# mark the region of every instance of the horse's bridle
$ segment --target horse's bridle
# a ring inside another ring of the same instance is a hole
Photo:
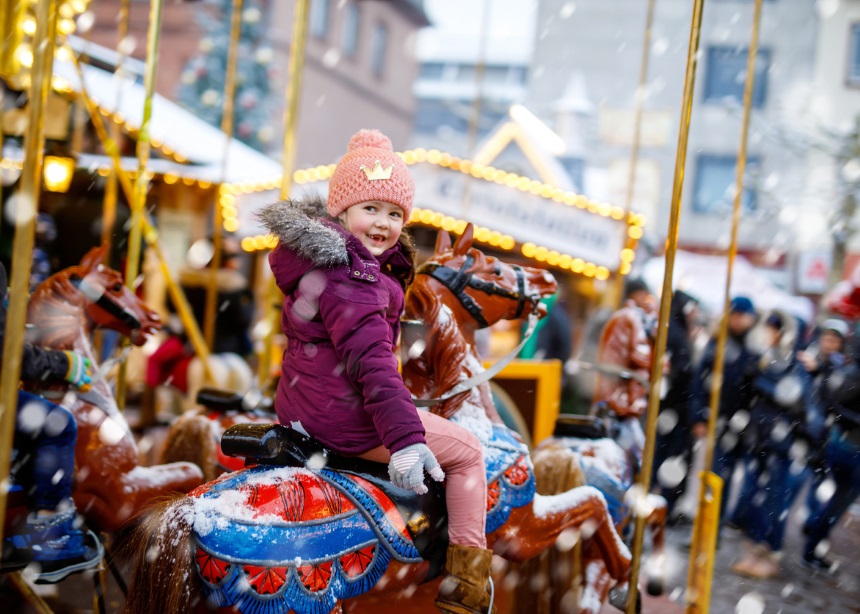
[[[70,277],[71,282],[79,289],[86,298],[111,315],[115,317],[130,327],[131,330],[136,330],[142,328],[142,323],[133,313],[110,300],[106,293],[97,286],[89,283],[84,279],[75,274]]]
[[[494,282],[478,279],[471,273],[466,272],[474,263],[474,256],[467,254],[462,265],[459,270],[454,269],[435,262],[428,262],[417,269],[417,274],[427,275],[443,284],[460,302],[469,314],[482,328],[487,328],[489,324],[483,314],[482,307],[470,296],[465,292],[468,287],[489,295],[493,295],[517,301],[517,309],[513,319],[517,319],[522,316],[527,302],[532,303],[532,310],[536,312],[540,299],[539,293],[526,294],[525,274],[521,266],[511,264],[517,276],[517,291],[513,291],[503,287]]]

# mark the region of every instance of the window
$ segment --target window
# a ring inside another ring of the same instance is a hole
[[[447,128],[465,135],[469,129],[468,115],[471,107],[469,101],[450,101],[434,99],[419,99],[417,105],[415,116],[415,124],[416,132],[423,134],[436,134],[441,129]]]
[[[355,56],[358,46],[359,26],[360,20],[359,7],[355,4],[348,4],[345,9],[344,20],[342,34],[342,46],[344,54],[351,57]]]
[[[849,42],[849,62],[847,79],[848,85],[855,86],[860,86],[860,24],[855,24],[851,26]]]
[[[697,213],[726,215],[732,212],[734,199],[733,195],[736,177],[736,155],[725,156],[705,154],[697,157],[693,208]],[[754,176],[759,166],[759,158],[750,155],[747,159],[745,185],[741,204],[743,214],[756,211],[757,201],[756,192],[750,185],[750,176]]]
[[[309,18],[309,26],[311,34],[315,37],[322,39],[326,38],[329,21],[329,16],[330,0],[312,0],[310,5]]]
[[[561,157],[559,160],[567,172],[574,186],[575,191],[582,193],[584,193],[585,160],[583,158],[573,157]]]
[[[388,33],[387,27],[382,23],[377,23],[374,28],[372,42],[372,71],[375,76],[380,77],[384,74],[386,52]]]
[[[441,80],[445,71],[445,64],[438,62],[427,62],[420,65],[420,77],[424,79],[433,80]]]
[[[749,51],[745,48],[729,47],[709,47],[707,51],[707,63],[704,88],[704,102],[724,102],[732,100],[741,105],[745,84],[747,56]],[[754,87],[752,105],[757,108],[765,105],[767,73],[769,65],[770,51],[765,49],[759,49],[756,64],[756,77]]]

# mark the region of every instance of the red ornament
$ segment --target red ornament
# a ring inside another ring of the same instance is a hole
[[[353,579],[363,574],[371,564],[374,558],[375,546],[370,546],[361,550],[347,554],[340,558],[340,564],[348,579]]]
[[[499,484],[497,480],[488,485],[487,498],[487,511],[492,510],[498,504],[500,496],[500,489]]]
[[[198,547],[195,557],[202,578],[207,582],[211,584],[217,584],[226,577],[230,568],[230,563],[218,559],[207,553]]]
[[[285,583],[287,570],[286,568],[272,568],[249,565],[245,565],[244,570],[248,577],[249,585],[259,594],[264,595],[277,593],[281,586]]]
[[[331,578],[331,570],[332,562],[330,561],[317,565],[311,565],[298,567],[297,571],[304,586],[311,592],[320,592],[326,589]]]
[[[503,473],[508,482],[515,486],[520,486],[528,481],[529,475],[529,470],[524,456],[520,456],[514,464]]]

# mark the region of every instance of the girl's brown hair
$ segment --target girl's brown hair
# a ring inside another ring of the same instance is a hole
[[[409,262],[411,266],[407,269],[402,269],[399,271],[393,270],[392,273],[401,285],[404,290],[414,281],[416,269],[417,251],[412,237],[404,228],[401,233],[398,239],[402,252]]]

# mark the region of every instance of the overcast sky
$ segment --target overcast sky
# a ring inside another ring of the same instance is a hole
[[[489,37],[487,47],[487,61],[491,63],[498,62],[528,63],[533,50],[537,2],[533,0],[425,0],[425,10],[433,25],[420,31],[418,41],[418,57],[423,61],[448,59],[477,61],[483,10],[489,10]]]

